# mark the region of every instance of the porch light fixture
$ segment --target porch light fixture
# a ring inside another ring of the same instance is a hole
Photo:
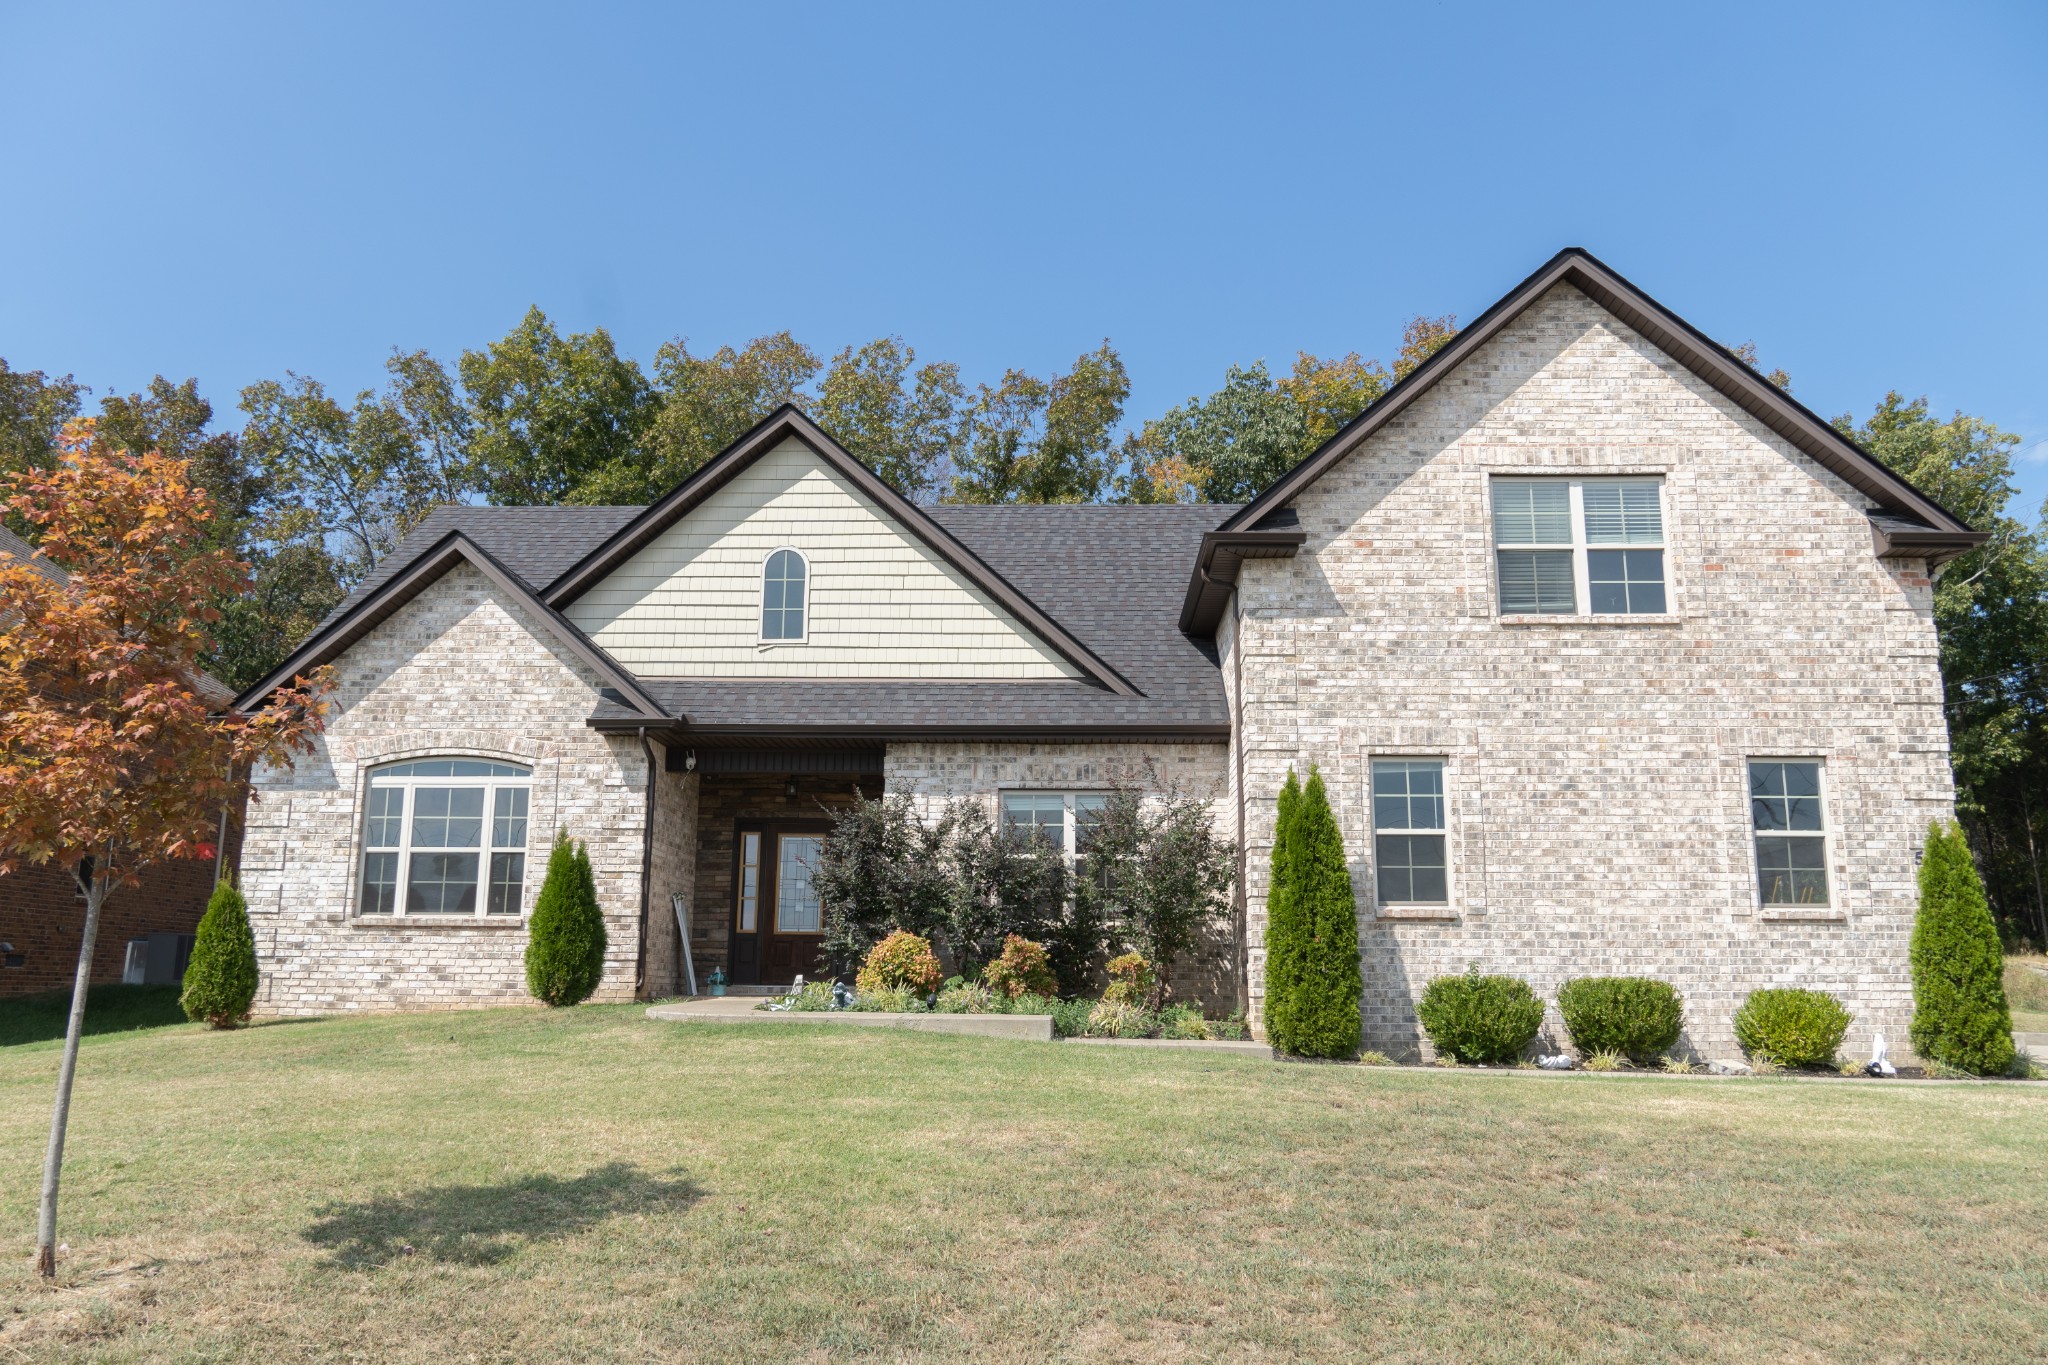
[[[786,780],[784,789],[786,799],[795,799],[797,795],[797,784],[793,777]]]

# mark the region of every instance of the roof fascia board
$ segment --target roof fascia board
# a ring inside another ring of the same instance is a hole
[[[1967,525],[1713,341],[1581,248],[1566,248],[1490,307],[1445,346],[1220,527],[1226,531],[1248,528],[1272,510],[1285,505],[1395,417],[1555,285],[1569,282],[1780,436],[1877,501],[1915,514],[1938,530],[1969,534]]]
[[[459,531],[451,531],[403,570],[355,605],[350,611],[316,633],[270,675],[235,699],[232,709],[246,713],[281,686],[340,655],[459,562],[468,563],[533,614],[555,638],[614,687],[648,721],[667,720],[667,713],[638,680],[584,633],[544,601],[484,549]]]
[[[1175,723],[1024,725],[1008,724],[862,725],[824,724],[813,726],[779,724],[692,725],[680,717],[665,728],[650,727],[650,736],[671,744],[744,747],[767,742],[786,744],[794,742],[835,747],[862,747],[876,744],[946,740],[1011,740],[1093,742],[1135,740],[1209,742],[1228,738],[1229,724]],[[592,718],[585,722],[591,729],[606,733],[633,733],[646,723],[628,718]]]
[[[930,550],[983,591],[1066,660],[1112,692],[1134,697],[1143,695],[1128,679],[1087,647],[922,510],[884,482],[794,406],[786,404],[555,580],[542,595],[551,607],[564,607],[649,543],[783,439],[795,438],[909,531]]]

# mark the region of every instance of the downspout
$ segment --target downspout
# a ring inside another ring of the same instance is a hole
[[[1239,594],[1233,586],[1231,597],[1233,630],[1232,647],[1233,681],[1232,698],[1232,749],[1235,769],[1236,823],[1236,883],[1234,897],[1236,952],[1235,969],[1238,1013],[1249,1017],[1248,950],[1248,921],[1246,827],[1242,660],[1245,646]]]
[[[651,866],[654,832],[656,786],[658,773],[654,752],[648,737],[647,726],[638,727],[638,737],[647,765],[643,842],[643,855],[640,873],[639,929],[636,957],[635,997],[639,998],[644,990],[649,922]]]

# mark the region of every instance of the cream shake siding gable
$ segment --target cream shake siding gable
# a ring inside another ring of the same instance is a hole
[[[644,677],[747,677],[1074,678],[1082,674],[793,438],[762,456],[563,612],[624,666]],[[782,547],[798,549],[808,562],[805,641],[765,644],[761,640],[762,566],[769,554]]]

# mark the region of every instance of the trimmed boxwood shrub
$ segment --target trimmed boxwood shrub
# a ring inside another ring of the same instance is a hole
[[[870,949],[856,977],[856,989],[863,993],[881,993],[905,990],[927,996],[939,987],[942,974],[940,964],[928,939],[900,929],[890,933]]]
[[[2002,948],[1973,859],[1959,826],[1937,823],[1931,827],[1919,873],[1920,903],[1909,951],[1916,1005],[1909,1032],[1916,1051],[1924,1058],[1978,1075],[2001,1074],[2011,1066],[2015,1055],[2009,1008],[2004,992]]]
[[[530,922],[525,964],[530,994],[550,1006],[570,1006],[587,999],[601,982],[607,935],[597,901],[594,875],[585,847],[559,830]]]
[[[1772,988],[1753,991],[1734,1015],[1733,1028],[1738,1044],[1747,1056],[1769,1060],[1785,1066],[1819,1066],[1833,1063],[1853,1016],[1831,994],[1805,989]]]
[[[1417,1015],[1438,1053],[1464,1063],[1505,1062],[1516,1059],[1541,1027],[1544,1010],[1541,1000],[1525,982],[1508,975],[1481,975],[1475,963],[1464,975],[1441,976],[1429,982],[1417,1006]]]
[[[1650,1061],[1675,1045],[1683,1025],[1683,1007],[1678,993],[1670,983],[1652,978],[1618,976],[1583,978],[1567,982],[1559,990],[1557,1002],[1573,1044],[1583,1057],[1604,1052],[1619,1053],[1637,1062]]]
[[[1319,773],[1313,766],[1307,784],[1299,784],[1291,771],[1280,798],[1268,902],[1266,1028],[1272,1045],[1283,1053],[1314,1057],[1349,1057],[1358,1050],[1362,1028],[1362,985],[1356,903],[1342,840]]]
[[[232,1028],[248,1019],[259,981],[256,947],[243,895],[232,885],[224,881],[216,885],[196,932],[192,953],[183,980],[180,1002],[188,1020],[204,1021],[216,1029]]]

